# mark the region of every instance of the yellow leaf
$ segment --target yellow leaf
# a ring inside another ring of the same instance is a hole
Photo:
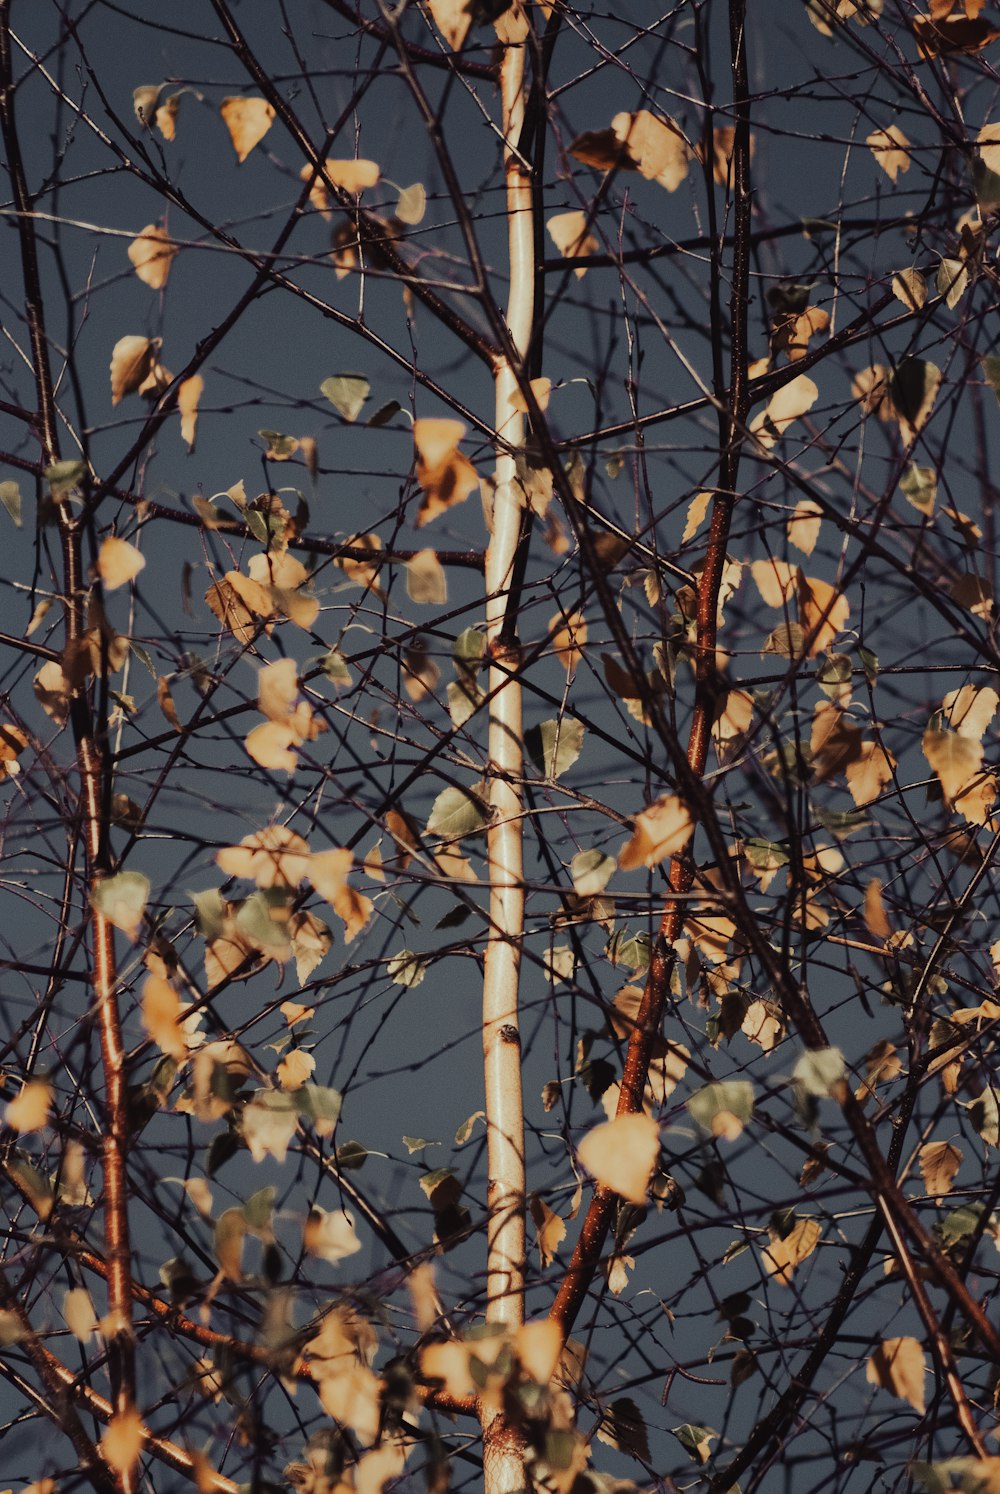
[[[578,610],[565,615],[558,613],[548,620],[548,629],[551,635],[550,648],[553,655],[560,661],[567,672],[572,673],[583,654],[588,635],[588,626],[585,618]]]
[[[539,377],[530,380],[530,386],[540,410],[545,413],[549,404],[552,386],[551,380],[546,377]],[[528,414],[527,402],[519,387],[515,388],[511,396],[511,404],[514,410],[524,414]]]
[[[87,1343],[93,1335],[97,1325],[96,1315],[93,1302],[88,1291],[84,1288],[77,1288],[66,1291],[63,1298],[62,1313],[71,1333],[82,1343]]]
[[[316,1062],[313,1055],[300,1048],[295,1048],[288,1053],[276,1067],[276,1075],[283,1089],[290,1091],[298,1089],[310,1079],[316,1068]]]
[[[773,1238],[764,1251],[764,1263],[769,1273],[782,1285],[789,1285],[795,1268],[815,1251],[822,1232],[820,1223],[813,1219],[798,1220],[785,1239]]]
[[[578,1152],[580,1162],[599,1184],[637,1205],[645,1203],[651,1177],[660,1149],[659,1127],[653,1118],[644,1114],[620,1116],[593,1129],[581,1141]]]
[[[420,1350],[420,1368],[422,1377],[431,1381],[440,1382],[446,1393],[453,1396],[462,1396],[475,1394],[475,1385],[471,1377],[469,1365],[472,1346],[456,1341],[430,1343]]]
[[[873,741],[864,741],[859,744],[855,755],[846,763],[845,772],[848,788],[856,805],[863,807],[873,802],[892,781],[897,760],[880,743]]]
[[[200,374],[195,374],[180,383],[177,393],[177,401],[181,424],[181,435],[189,451],[193,451],[195,444],[199,403],[204,387],[204,380]]]
[[[166,230],[155,224],[145,226],[128,247],[127,254],[139,279],[154,290],[162,289],[168,279],[173,259],[179,251],[179,247],[170,237]]]
[[[308,162],[300,169],[299,176],[301,181],[310,181],[309,200],[315,210],[328,220],[333,217],[330,206],[330,198],[322,174],[322,167],[315,171],[312,164]]]
[[[253,1160],[260,1163],[270,1154],[280,1164],[286,1160],[288,1148],[298,1128],[298,1112],[292,1096],[273,1090],[257,1090],[242,1109],[242,1130]]]
[[[380,178],[380,168],[374,161],[363,159],[327,160],[324,169],[326,177],[332,185],[349,193],[355,194],[376,185]]]
[[[751,1003],[746,1010],[741,1026],[741,1030],[750,1042],[759,1045],[765,1053],[772,1051],[784,1034],[784,1029],[780,1020],[765,1002],[759,1000]]]
[[[244,743],[247,753],[261,766],[268,769],[293,773],[299,762],[294,748],[302,743],[297,731],[286,723],[268,721],[254,728],[248,734]]]
[[[769,607],[783,609],[787,608],[796,591],[801,573],[798,566],[773,557],[751,563],[751,574],[763,601]]]
[[[563,1350],[563,1336],[558,1324],[552,1318],[543,1318],[526,1322],[515,1332],[514,1345],[517,1356],[527,1377],[536,1384],[548,1385],[555,1373]]]
[[[926,1371],[926,1359],[922,1345],[911,1336],[883,1340],[877,1350],[867,1361],[866,1376],[868,1383],[887,1390],[893,1395],[910,1403],[920,1416],[925,1412],[924,1382]]]
[[[751,423],[750,430],[765,450],[770,450],[794,420],[808,412],[818,398],[819,391],[815,383],[806,374],[799,374],[775,392],[764,411],[759,412]]]
[[[684,530],[681,539],[681,544],[685,546],[697,531],[706,516],[712,497],[711,492],[703,491],[695,495],[688,508]]]
[[[6,1105],[5,1122],[12,1130],[22,1134],[40,1130],[47,1125],[52,1101],[52,1086],[45,1080],[30,1080],[24,1083],[18,1095]]]
[[[545,1268],[555,1259],[559,1247],[566,1235],[566,1225],[563,1219],[556,1213],[538,1195],[533,1195],[530,1201],[530,1210],[535,1227],[541,1267]]]
[[[615,1253],[607,1263],[607,1276],[609,1291],[615,1296],[619,1296],[628,1284],[629,1278],[629,1271],[635,1268],[635,1260],[632,1256]]]
[[[172,141],[176,138],[176,122],[180,105],[180,94],[169,95],[156,109],[154,117],[155,125],[165,140]]]
[[[972,685],[966,685],[950,692],[944,698],[942,710],[949,725],[960,735],[974,740],[981,741],[1000,704],[1000,695],[991,687],[979,687]]]
[[[403,1473],[408,1447],[397,1441],[383,1440],[378,1447],[363,1454],[359,1460],[354,1472],[354,1494],[382,1494]]]
[[[466,431],[463,422],[446,419],[419,419],[414,422],[413,434],[417,460],[416,477],[424,493],[416,518],[416,527],[421,527],[442,512],[463,501],[479,486],[479,479],[474,467],[458,449],[458,444]]]
[[[819,578],[805,576],[800,574],[797,595],[799,620],[806,633],[811,639],[808,651],[809,657],[815,657],[829,649],[837,635],[845,628],[850,614],[850,601],[831,584]]]
[[[146,558],[137,548],[126,541],[114,536],[108,536],[101,543],[96,565],[97,571],[101,581],[106,590],[113,590],[131,581],[146,566]]]
[[[808,557],[813,553],[819,536],[823,509],[813,500],[807,498],[799,500],[793,513],[787,522],[786,531],[788,541]]]
[[[319,1398],[328,1415],[352,1430],[366,1443],[374,1442],[381,1423],[381,1400],[379,1380],[367,1366],[355,1363],[333,1376],[324,1376],[318,1386]]]
[[[900,173],[908,172],[911,162],[908,139],[898,127],[892,124],[888,128],[875,131],[866,137],[866,143],[872,151],[876,163],[894,184]]]
[[[976,137],[982,161],[989,170],[1000,175],[1000,122],[992,122],[983,126]]]
[[[943,731],[928,727],[923,734],[922,747],[925,757],[940,780],[946,803],[951,807],[957,807],[957,802],[981,769],[983,754],[982,742],[954,731]]]
[[[335,891],[329,900],[335,914],[344,921],[345,927],[344,936],[346,945],[353,942],[354,938],[365,928],[374,911],[374,905],[371,900],[345,883]]]
[[[181,1025],[182,1007],[178,994],[168,982],[155,974],[150,974],[144,982],[142,1000],[142,1019],[144,1029],[161,1051],[179,1061],[186,1059],[188,1052],[187,1035]]]
[[[279,825],[272,825],[243,838],[239,845],[224,848],[216,853],[215,862],[226,875],[251,879],[261,888],[297,888],[309,872],[310,860],[308,844],[302,837]]]
[[[670,192],[674,192],[687,177],[690,152],[685,140],[673,122],[661,120],[645,109],[633,114],[623,112],[613,118],[611,128],[614,136],[626,149],[634,165],[643,177],[655,181]]]
[[[327,851],[315,853],[310,858],[308,875],[313,887],[318,894],[331,904],[346,884],[346,880],[353,864],[353,853],[346,849],[333,849]]]
[[[892,418],[892,404],[889,394],[889,372],[882,364],[875,364],[860,370],[854,377],[851,388],[853,397],[857,400],[865,414],[875,414],[879,419],[886,421]]]
[[[227,97],[222,101],[220,112],[228,130],[238,161],[242,164],[271,128],[275,115],[273,106],[262,97]]]
[[[110,366],[112,403],[115,407],[126,395],[139,389],[151,372],[159,345],[159,339],[152,340],[136,335],[130,335],[120,338],[114,347]]]
[[[547,230],[560,254],[565,258],[573,258],[597,253],[600,247],[597,239],[588,231],[586,214],[581,211],[571,211],[551,217],[547,222]],[[587,266],[575,266],[574,273],[577,278],[582,278],[587,272]]]
[[[873,936],[886,940],[891,934],[891,927],[883,904],[881,880],[873,877],[866,885],[863,914],[866,927]]]
[[[303,1245],[307,1253],[334,1264],[360,1251],[363,1246],[355,1231],[353,1216],[344,1209],[336,1209],[329,1212],[314,1206],[310,1211],[304,1226]]]
[[[626,871],[642,866],[653,868],[661,861],[683,850],[692,835],[694,820],[688,807],[676,795],[665,795],[635,816],[634,833],[618,855],[619,868]]]
[[[734,126],[716,126],[713,130],[713,178],[716,184],[724,188],[729,186],[736,131]],[[751,133],[749,143],[751,160],[755,154],[756,142],[755,138]],[[699,158],[703,159],[703,152],[699,150]]]
[[[100,1445],[103,1456],[113,1470],[122,1474],[130,1474],[134,1468],[144,1441],[145,1431],[141,1417],[135,1409],[128,1409],[114,1415],[102,1436]]]

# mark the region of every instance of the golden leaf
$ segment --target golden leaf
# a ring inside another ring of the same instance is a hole
[[[787,522],[786,533],[788,541],[808,557],[812,555],[818,540],[823,512],[819,505],[813,500],[806,498],[800,500]]]
[[[160,342],[136,335],[129,335],[119,339],[114,347],[110,366],[112,401],[115,407],[127,394],[137,391],[150,374]]]
[[[336,889],[328,900],[336,915],[343,920],[345,927],[344,934],[345,944],[349,944],[366,926],[374,911],[374,905],[371,900],[351,887],[345,882],[340,888]]]
[[[125,1475],[131,1474],[138,1459],[145,1437],[145,1429],[139,1413],[131,1408],[117,1413],[113,1416],[101,1438],[100,1447],[105,1460],[115,1472]]]
[[[991,723],[1000,703],[1000,695],[991,687],[979,687],[972,685],[965,685],[945,695],[942,708],[943,714],[949,725],[961,736],[980,741]]]
[[[645,1203],[651,1177],[660,1149],[659,1127],[653,1118],[644,1114],[625,1114],[593,1129],[583,1138],[578,1149],[579,1161],[599,1184],[637,1205]]]
[[[769,1272],[780,1285],[789,1285],[795,1268],[815,1251],[822,1233],[821,1225],[815,1219],[804,1219],[798,1221],[785,1238],[772,1238],[764,1252],[764,1263]]]
[[[311,860],[307,842],[300,836],[280,825],[272,825],[243,838],[239,846],[226,847],[216,853],[215,862],[226,875],[251,879],[261,888],[279,887],[288,889],[298,887],[309,873]]]
[[[541,1318],[524,1323],[514,1334],[514,1347],[524,1373],[533,1383],[545,1385],[549,1384],[558,1366],[563,1348],[563,1336],[558,1324],[552,1318]]]
[[[328,1212],[315,1205],[310,1211],[305,1223],[303,1234],[303,1246],[307,1253],[333,1264],[362,1250],[362,1243],[355,1232],[353,1215],[343,1209],[336,1209]]]
[[[329,160],[325,163],[324,172],[327,179],[332,185],[349,193],[356,194],[377,184],[380,178],[380,168],[374,161],[363,159],[344,159],[342,160]]]
[[[872,878],[866,885],[863,914],[865,924],[869,932],[876,938],[887,939],[892,931],[884,906],[882,895],[882,882],[877,878]]]
[[[96,564],[96,569],[102,583],[106,590],[113,590],[131,581],[146,566],[146,558],[137,548],[126,541],[114,536],[108,536],[102,541]]]
[[[822,579],[799,574],[797,594],[799,620],[806,633],[811,639],[808,651],[809,657],[814,657],[828,650],[839,632],[844,629],[850,614],[849,599],[834,586]]]
[[[434,549],[424,549],[412,556],[406,563],[406,587],[408,596],[415,604],[442,606],[447,604],[447,583],[444,570]]]
[[[168,982],[155,974],[150,974],[144,981],[142,999],[142,1018],[144,1030],[161,1051],[179,1061],[186,1059],[188,1052],[187,1036],[181,1024],[183,1010],[179,995]]]
[[[887,1390],[893,1395],[910,1403],[920,1416],[925,1412],[924,1382],[926,1371],[925,1353],[919,1341],[909,1336],[883,1340],[876,1351],[867,1361],[866,1376],[868,1383]]]
[[[530,1211],[535,1227],[541,1267],[546,1268],[556,1257],[558,1248],[567,1234],[565,1221],[556,1213],[537,1195],[532,1195],[530,1202]]]
[[[923,734],[922,749],[931,767],[939,778],[946,803],[951,807],[956,807],[956,802],[966,790],[972,779],[980,772],[983,756],[983,745],[978,740],[955,731],[944,731],[928,727]]]
[[[322,174],[322,167],[315,169],[311,163],[307,162],[300,170],[299,174],[300,180],[310,182],[309,201],[315,210],[328,220],[333,217],[330,206],[330,198]]]
[[[324,1376],[318,1387],[319,1398],[328,1415],[352,1430],[364,1441],[370,1443],[376,1439],[381,1423],[381,1400],[379,1380],[367,1366],[355,1363],[333,1376]]]
[[[168,279],[173,259],[179,251],[179,247],[170,237],[166,230],[155,224],[145,226],[128,247],[127,254],[139,279],[154,290],[162,289]]]
[[[199,403],[204,387],[204,380],[200,374],[194,374],[180,383],[177,393],[177,401],[181,424],[181,435],[189,451],[193,451],[195,444]]]
[[[597,239],[588,231],[586,214],[581,211],[571,211],[551,217],[547,222],[547,230],[560,254],[566,259],[598,253],[600,247]],[[577,278],[582,278],[587,272],[587,266],[575,266],[574,273]]]
[[[935,21],[932,8],[932,16],[916,16],[913,21],[913,29],[921,55],[925,58],[954,55],[971,55],[981,50],[1000,37],[1000,31],[984,18],[973,15],[946,15]]]
[[[71,1333],[82,1343],[87,1343],[93,1335],[97,1325],[96,1315],[93,1302],[88,1291],[84,1288],[67,1290],[63,1298],[62,1313]]]
[[[274,107],[262,97],[228,97],[222,100],[220,112],[228,130],[238,161],[242,164],[271,128],[275,115]]]
[[[244,743],[247,753],[261,766],[268,769],[293,773],[299,762],[294,748],[302,743],[297,731],[287,723],[268,721],[254,728],[248,734]]]
[[[806,374],[799,374],[775,392],[765,409],[757,414],[751,424],[750,430],[765,451],[770,450],[793,422],[810,410],[820,394],[816,385]]]
[[[763,601],[768,607],[785,609],[795,595],[801,573],[798,566],[773,557],[753,562],[751,566],[751,574]]]
[[[633,835],[619,853],[618,863],[621,870],[626,871],[642,866],[653,868],[661,861],[682,851],[687,844],[693,831],[694,823],[691,812],[681,799],[674,795],[665,795],[636,815]]]
[[[471,25],[471,13],[464,0],[428,0],[428,6],[435,25],[453,52],[460,50],[465,40]]]
[[[695,495],[688,508],[684,530],[681,539],[681,544],[686,545],[696,532],[705,518],[712,498],[711,492],[703,491]]]
[[[636,170],[644,177],[655,181],[670,192],[675,191],[687,177],[690,154],[689,148],[678,128],[670,121],[661,120],[647,110],[641,110],[633,114],[623,112],[614,117],[611,127],[614,137],[626,150]]]
[[[417,460],[416,477],[424,492],[415,521],[417,528],[421,527],[439,514],[465,500],[479,485],[479,478],[472,464],[457,448],[466,428],[462,422],[446,419],[419,419],[414,422],[413,434]]]
[[[550,645],[551,653],[560,661],[567,672],[572,673],[583,654],[588,635],[588,626],[585,618],[578,610],[565,615],[558,613],[548,620],[548,629],[551,635]]]
[[[46,1080],[29,1080],[23,1084],[19,1094],[5,1106],[5,1124],[15,1131],[22,1134],[40,1130],[47,1125],[52,1101],[52,1087]]]
[[[155,125],[165,140],[172,141],[176,138],[176,122],[180,105],[180,94],[170,95],[160,104],[156,107],[154,117]]]
[[[994,122],[985,124],[977,135],[976,140],[983,163],[992,172],[1000,174],[1000,122]]]
[[[909,150],[909,141],[897,125],[891,125],[887,128],[875,131],[866,137],[866,143],[872,151],[876,163],[894,184],[900,173],[908,172],[911,162]]]
[[[846,763],[845,772],[848,788],[856,805],[863,807],[873,802],[885,787],[893,781],[896,759],[878,741],[864,741],[859,744],[856,754]]]
[[[313,1055],[300,1048],[296,1048],[287,1053],[276,1068],[276,1075],[283,1089],[293,1091],[302,1087],[312,1076],[316,1067],[316,1061]]]

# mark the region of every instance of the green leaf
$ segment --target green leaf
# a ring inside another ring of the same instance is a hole
[[[685,1424],[671,1429],[672,1433],[691,1456],[698,1461],[703,1463],[707,1461],[709,1454],[708,1442],[719,1435],[709,1427],[692,1424]]]
[[[929,518],[933,515],[937,490],[937,475],[934,468],[912,464],[900,481],[900,488],[910,505]]]
[[[81,460],[65,460],[47,466],[44,470],[44,476],[48,479],[52,496],[58,499],[80,485],[86,478],[89,472],[88,464]]]
[[[235,918],[236,925],[240,932],[265,952],[280,960],[286,958],[292,950],[286,921],[278,922],[271,917],[271,908],[286,908],[291,900],[290,896],[281,890],[282,889],[260,889],[245,900],[240,907]]]
[[[792,659],[801,658],[805,648],[805,629],[797,622],[780,623],[770,632],[760,652],[762,657],[773,654],[785,658]]]
[[[91,905],[115,926],[132,935],[137,933],[150,891],[150,881],[144,874],[133,871],[123,871],[113,876],[101,878],[95,885],[91,895]]]
[[[808,1050],[801,1055],[793,1070],[793,1079],[808,1095],[816,1097],[827,1097],[846,1076],[846,1064],[842,1051],[834,1046],[823,1049]]]
[[[575,718],[564,717],[558,720],[548,720],[530,728],[525,734],[525,744],[533,760],[548,779],[554,780],[574,765],[580,756],[585,733],[583,723]]]
[[[429,956],[417,954],[405,948],[388,960],[387,970],[390,977],[395,983],[405,987],[415,987],[423,983],[430,960]]]
[[[254,1233],[270,1233],[274,1202],[277,1194],[277,1187],[272,1184],[257,1191],[244,1203],[242,1211],[248,1230]]]
[[[978,206],[983,212],[990,212],[1000,208],[1000,177],[986,166],[984,162],[977,157],[972,162],[972,179]]]
[[[257,433],[259,437],[267,443],[266,458],[276,460],[286,460],[296,453],[299,444],[297,438],[278,431],[267,429],[260,429]]]
[[[220,892],[216,887],[200,892],[190,893],[195,905],[196,919],[200,936],[210,942],[222,933],[225,921],[225,905]]]
[[[347,663],[342,653],[336,649],[331,649],[318,663],[323,672],[333,683],[347,687],[351,686],[353,682]]]
[[[335,1124],[340,1116],[343,1100],[341,1093],[334,1088],[311,1084],[307,1084],[293,1092],[293,1098],[299,1113],[307,1119]]]
[[[994,356],[986,356],[981,361],[984,374],[998,401],[1000,404],[1000,357]]]
[[[359,1142],[351,1140],[339,1146],[336,1151],[336,1158],[338,1166],[342,1169],[350,1171],[360,1170],[371,1153]]]
[[[710,1083],[692,1094],[687,1101],[687,1108],[693,1119],[705,1130],[715,1134],[726,1134],[725,1124],[720,1118],[733,1116],[741,1129],[747,1125],[752,1117],[754,1105],[754,1095],[752,1082],[745,1080],[730,1080]]]
[[[320,385],[320,391],[327,398],[344,420],[354,423],[370,393],[370,383],[364,376],[357,374],[341,374],[326,378]]]
[[[485,650],[485,637],[480,630],[470,627],[459,634],[454,643],[452,651],[453,660],[456,670],[460,673],[476,674],[481,666]]]
[[[876,683],[880,667],[878,655],[866,647],[858,645],[856,651],[865,673],[867,682],[872,686]]]
[[[441,1146],[440,1142],[424,1138],[413,1137],[404,1135],[401,1139],[407,1148],[409,1154],[412,1155],[416,1152],[432,1146]]]
[[[626,927],[615,932],[606,946],[606,954],[613,964],[625,966],[632,969],[633,977],[645,972],[649,967],[651,945],[650,936],[645,933],[630,935]]]
[[[579,851],[571,860],[569,868],[574,890],[579,897],[591,897],[599,895],[604,889],[617,867],[616,859],[595,848],[591,848]]]
[[[465,1120],[455,1133],[454,1142],[456,1146],[463,1146],[470,1139],[477,1120],[481,1119],[485,1122],[485,1111],[477,1110]]]
[[[482,801],[472,791],[456,787],[447,787],[435,799],[426,828],[426,834],[458,838],[477,833],[485,826],[488,816],[486,808]]]
[[[461,728],[475,715],[486,699],[485,693],[468,677],[463,677],[458,680],[449,682],[447,686],[447,697],[449,714],[456,729]]]
[[[937,293],[943,297],[948,308],[953,309],[959,302],[970,284],[970,275],[967,261],[950,258],[941,258],[936,278]]]
[[[817,667],[816,676],[817,683],[825,695],[834,700],[838,699],[846,689],[850,689],[852,677],[852,664],[849,656],[844,654],[831,654]]]
[[[400,405],[396,400],[391,400],[380,407],[366,422],[367,428],[378,428],[386,425],[402,410]]]
[[[1000,1109],[993,1087],[988,1087],[978,1099],[969,1106],[970,1117],[975,1128],[985,1143],[994,1148],[1000,1147]]]
[[[0,502],[6,510],[17,528],[22,528],[22,499],[18,483],[13,480],[0,481]]]
[[[248,508],[243,515],[244,520],[251,535],[261,543],[266,545],[268,541],[268,529],[263,515],[258,511]]]

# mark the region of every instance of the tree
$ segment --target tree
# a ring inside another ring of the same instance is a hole
[[[0,2],[0,116],[7,185],[0,499],[6,508],[2,715],[5,1249],[0,1278],[6,1480],[43,1491],[484,1489],[568,1491],[1000,1488],[991,1438],[997,1380],[998,1036],[996,501],[995,235],[1000,199],[999,24],[978,0],[813,0],[800,7],[689,0],[659,15],[517,0],[329,0],[269,7],[189,0],[161,13],[109,0]]]

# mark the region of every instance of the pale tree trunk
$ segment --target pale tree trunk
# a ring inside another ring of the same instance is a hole
[[[491,537],[486,554],[486,614],[490,701],[488,750],[492,817],[488,832],[490,927],[484,968],[483,1034],[489,1175],[487,1289],[487,1320],[514,1330],[524,1322],[525,1232],[525,1169],[518,1002],[518,984],[524,908],[522,791],[523,757],[519,644],[503,630],[524,505],[513,453],[524,444],[524,418],[512,405],[519,383],[513,361],[503,357],[496,366],[496,429],[504,444],[498,447]],[[501,71],[510,282],[507,322],[514,355],[521,360],[529,343],[533,313],[533,241],[531,188],[528,172],[516,151],[523,120],[524,46],[506,46]],[[496,1407],[482,1406],[485,1494],[511,1494],[526,1487],[522,1438]]]

